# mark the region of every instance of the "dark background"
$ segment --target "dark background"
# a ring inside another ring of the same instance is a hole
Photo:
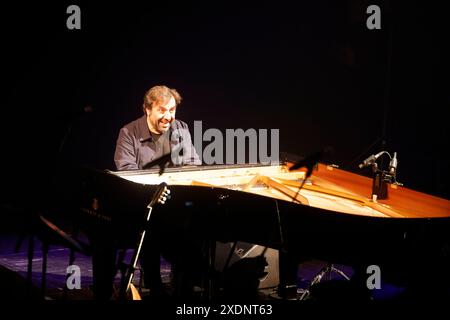
[[[244,2],[171,3],[163,4],[151,1],[97,2],[78,1],[53,4],[36,2],[1,5],[2,72],[1,126],[2,144],[3,198],[28,196],[39,192],[52,175],[56,164],[81,164],[101,168],[114,169],[113,155],[119,127],[140,116],[143,94],[153,85],[164,84],[177,89],[185,98],[176,115],[193,127],[194,120],[203,120],[203,128],[280,128],[280,150],[304,156],[330,145],[335,150],[330,161],[347,170],[368,175],[368,171],[358,169],[357,165],[369,155],[383,150],[399,152],[398,180],[413,189],[450,199],[448,162],[445,156],[448,145],[448,122],[445,112],[450,103],[446,69],[448,56],[443,50],[447,36],[444,10],[427,2],[369,1],[349,1],[295,1],[295,5],[277,1],[248,3]],[[381,30],[368,30],[366,7],[377,3],[381,8]],[[81,30],[68,30],[66,9],[72,3],[81,7]],[[58,150],[69,127],[71,131],[58,156]],[[92,113],[81,112],[88,104],[94,108]]]

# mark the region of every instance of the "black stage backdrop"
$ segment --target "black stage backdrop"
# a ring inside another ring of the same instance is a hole
[[[2,200],[23,199],[39,192],[50,178],[57,162],[66,166],[82,164],[100,168],[114,169],[113,154],[118,131],[122,125],[140,116],[143,95],[152,85],[163,84],[177,88],[185,98],[176,115],[192,127],[195,120],[203,120],[203,128],[280,129],[280,150],[304,156],[330,145],[335,150],[332,159],[325,159],[351,171],[369,175],[356,166],[369,155],[384,150],[399,153],[398,180],[413,189],[449,198],[448,139],[448,121],[445,115],[449,105],[447,62],[449,56],[442,49],[449,36],[445,34],[445,11],[429,2],[367,1],[336,1],[254,2],[168,2],[140,1],[106,2],[76,1],[51,4],[43,1],[23,2],[1,6],[2,76],[1,122],[2,138]],[[366,27],[367,7],[375,3],[381,8],[381,30],[370,30]],[[69,30],[66,26],[67,6],[77,4],[81,10],[81,30]],[[89,105],[94,112],[84,112]]]

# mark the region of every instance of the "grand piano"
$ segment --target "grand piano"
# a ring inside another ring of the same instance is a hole
[[[279,289],[295,287],[298,262],[309,258],[316,258],[335,263],[348,264],[365,271],[368,265],[378,265],[383,272],[384,280],[399,283],[406,286],[419,282],[423,284],[435,284],[437,276],[441,277],[449,268],[450,220],[450,201],[393,184],[388,184],[388,195],[386,199],[378,200],[372,198],[372,179],[320,163],[315,168],[311,175],[302,169],[290,171],[290,163],[271,166],[253,165],[211,166],[167,168],[161,176],[159,170],[113,171],[83,170],[77,177],[81,182],[81,212],[85,225],[98,232],[98,226],[107,226],[108,233],[116,245],[128,247],[134,244],[150,199],[158,184],[165,181],[171,191],[171,199],[163,206],[158,207],[150,222],[158,225],[158,234],[163,251],[176,255],[197,241],[210,240],[223,242],[242,241],[274,249],[280,252]],[[443,286],[448,286],[448,279],[444,278],[439,280]]]

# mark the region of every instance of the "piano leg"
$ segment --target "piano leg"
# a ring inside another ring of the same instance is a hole
[[[150,232],[149,236],[145,238],[140,259],[141,266],[143,271],[144,287],[151,290],[150,291],[152,295],[157,295],[161,294],[163,290],[163,286],[161,277],[160,266],[161,259],[159,241],[158,237],[156,236],[156,232]]]
[[[297,299],[297,275],[299,263],[298,257],[290,253],[285,249],[281,249],[279,252],[279,277],[278,296],[283,299],[294,300],[292,299]]]
[[[104,238],[90,235],[90,242],[92,249],[92,258],[93,280],[93,287],[94,299],[99,300],[109,300],[112,298],[113,290],[113,283],[116,272],[116,263],[117,249],[114,245],[107,241],[104,241]]]

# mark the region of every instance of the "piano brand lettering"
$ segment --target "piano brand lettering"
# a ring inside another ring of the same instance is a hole
[[[371,5],[367,7],[366,13],[371,14],[367,19],[366,21],[366,25],[369,30],[377,29],[381,29],[381,11],[379,6],[375,5]]]
[[[66,274],[69,275],[66,281],[66,285],[69,290],[76,289],[81,289],[81,271],[79,266],[77,265],[69,265],[66,270]]]
[[[79,6],[75,5],[71,5],[67,7],[66,13],[71,15],[67,18],[66,23],[67,28],[70,30],[76,29],[80,30],[81,28],[81,10]]]
[[[240,129],[225,129],[225,139],[221,130],[214,128],[210,128],[203,132],[202,121],[194,121],[194,146],[201,160],[206,164],[242,164],[246,163],[255,164],[279,164],[279,129],[261,129],[257,130],[252,128],[246,130]],[[203,149],[203,142],[209,142]],[[268,138],[268,131],[270,131],[270,142]],[[270,145],[270,157],[267,153]],[[248,140],[248,150],[246,147]],[[248,157],[248,162],[245,161]],[[224,153],[226,154],[225,160]]]
[[[103,214],[100,214],[98,211],[85,208],[81,208],[81,211],[87,214],[100,220],[103,220],[104,222],[111,223],[111,217],[108,216]]]
[[[91,203],[91,207],[89,208],[82,207],[81,210],[83,212],[89,215],[99,219],[104,220],[104,222],[111,223],[111,217],[107,215],[105,215],[100,212],[99,211],[100,207],[100,203],[98,199],[97,198],[93,198]]]
[[[379,266],[377,265],[369,265],[366,270],[367,274],[371,274],[368,278],[366,282],[367,288],[371,290],[376,289],[381,289],[381,271]]]

